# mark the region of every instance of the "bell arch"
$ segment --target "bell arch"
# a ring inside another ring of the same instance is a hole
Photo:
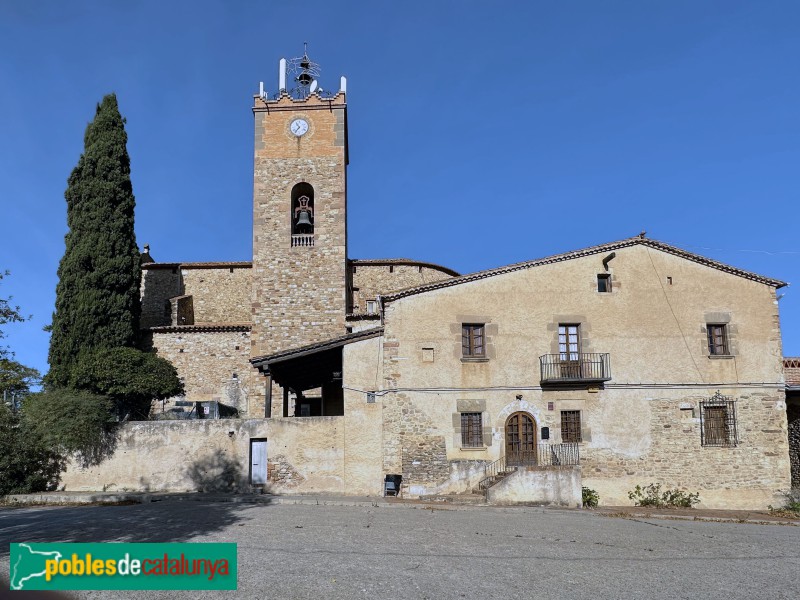
[[[299,236],[314,235],[314,230],[315,215],[314,208],[314,189],[312,185],[306,182],[300,182],[293,186],[291,193],[291,232],[292,236]]]

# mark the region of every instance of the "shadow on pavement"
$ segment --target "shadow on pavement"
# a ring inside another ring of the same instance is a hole
[[[166,501],[143,504],[119,506],[53,507],[0,509],[0,538],[4,543],[0,544],[0,559],[9,555],[9,543],[32,542],[181,542],[215,533],[246,518],[241,513],[252,505],[229,502],[190,501]]]

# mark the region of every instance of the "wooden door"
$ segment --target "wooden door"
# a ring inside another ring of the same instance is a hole
[[[566,379],[582,379],[580,355],[580,332],[579,325],[575,324],[560,324],[558,330],[559,361],[561,372],[561,378]]]
[[[536,424],[533,418],[526,413],[518,412],[511,415],[506,422],[505,431],[505,439],[506,461],[509,466],[536,465]]]

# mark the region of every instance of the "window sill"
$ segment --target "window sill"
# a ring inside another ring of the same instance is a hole
[[[460,450],[463,451],[469,452],[476,451],[486,451],[488,447],[482,446],[480,447],[461,447]]]
[[[719,360],[734,359],[736,355],[725,354],[727,355],[717,355],[713,354],[715,355],[708,355],[708,358],[712,360]]]
[[[462,357],[461,360],[462,363],[482,363],[487,362],[490,360],[486,357]]]

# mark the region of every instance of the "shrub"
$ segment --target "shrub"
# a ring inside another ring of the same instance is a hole
[[[26,429],[35,433],[45,446],[61,456],[73,454],[85,464],[94,464],[112,451],[115,438],[112,402],[108,398],[84,391],[64,389],[56,389],[29,396],[23,402],[21,413],[21,420]]]
[[[593,508],[598,506],[599,500],[599,494],[594,490],[584,486],[582,489],[582,502],[584,508]]]
[[[628,492],[629,499],[633,501],[636,506],[669,507],[690,508],[695,504],[699,503],[699,493],[690,493],[677,489],[669,489],[663,492],[661,490],[661,484],[654,484],[652,483],[643,488],[638,485],[633,490]]]
[[[0,498],[6,494],[38,492],[53,488],[64,465],[61,455],[47,447],[37,432],[21,419],[19,413],[15,413],[0,402]]]

